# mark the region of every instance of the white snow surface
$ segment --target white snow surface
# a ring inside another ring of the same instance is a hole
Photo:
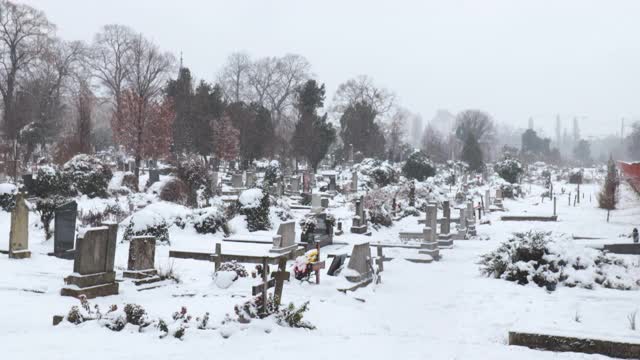
[[[323,269],[320,285],[292,280],[285,285],[282,301],[300,304],[310,300],[309,311],[304,317],[318,328],[312,331],[280,327],[270,319],[254,321],[247,327],[234,324],[214,330],[188,329],[182,341],[169,337],[159,340],[157,332],[138,333],[136,327],[128,326],[121,332],[113,332],[93,323],[51,325],[52,315],[65,315],[79,300],[60,296],[63,278],[73,272],[73,262],[46,255],[53,250],[53,240],[46,241],[37,215],[30,212],[30,239],[31,259],[15,260],[0,254],[0,343],[2,359],[84,359],[101,360],[124,359],[200,359],[208,352],[211,357],[233,359],[324,359],[337,357],[347,359],[605,359],[597,355],[546,352],[506,345],[508,330],[516,329],[541,330],[566,334],[583,334],[606,339],[640,339],[640,332],[629,330],[627,315],[638,309],[640,292],[599,288],[589,289],[560,287],[552,293],[534,285],[522,286],[502,280],[483,277],[478,270],[477,257],[494,249],[514,231],[543,230],[579,236],[601,237],[603,240],[574,240],[572,247],[595,247],[607,243],[630,242],[628,235],[640,220],[640,199],[624,184],[619,209],[611,213],[611,221],[606,223],[606,212],[597,208],[596,195],[600,186],[588,184],[580,187],[586,197],[576,207],[568,206],[566,197],[558,197],[558,222],[500,222],[499,217],[505,214],[551,215],[553,204],[546,198],[542,204],[539,195],[544,189],[533,185],[527,199],[505,200],[506,213],[486,214],[491,224],[477,226],[479,237],[490,240],[456,241],[453,249],[441,250],[442,260],[428,264],[411,263],[400,258],[414,256],[416,251],[405,249],[385,252],[396,259],[385,264],[381,283],[345,294],[335,290],[348,285],[343,277],[329,277]],[[159,245],[156,250],[156,268],[173,268],[183,282],[140,292],[129,280],[120,282],[120,295],[90,300],[104,309],[115,303],[121,310],[125,303],[141,304],[153,318],[168,318],[184,305],[194,317],[210,312],[211,323],[218,325],[227,314],[233,314],[233,306],[247,300],[257,280],[250,277],[232,280],[232,274],[213,275],[213,264],[205,261],[169,259],[169,249],[213,252],[216,243],[222,243],[223,251],[268,254],[271,245],[233,243],[222,242],[223,235],[199,235],[188,225],[184,230],[172,225],[170,229],[171,246]],[[352,244],[366,241],[399,243],[398,232],[413,227],[425,216],[403,218],[392,227],[374,230],[371,237],[348,233],[354,207],[348,202],[342,204],[337,196],[330,204],[330,212],[343,223],[344,235],[335,237],[334,241],[350,245],[335,245],[321,249],[322,261],[330,252],[350,252]],[[178,205],[154,201],[133,216],[146,220],[187,215],[189,210]],[[128,243],[117,242],[116,269],[119,278],[127,265]],[[10,215],[0,211],[0,228],[5,229],[5,236],[0,238],[0,249],[7,249]],[[78,198],[80,209],[102,208],[95,199]],[[229,226],[240,233],[247,232],[244,218],[238,215]],[[300,234],[299,221],[307,210],[292,210],[296,223],[296,235]],[[556,184],[561,187],[575,191],[574,185]],[[638,264],[638,257],[628,256],[626,260]],[[272,230],[264,233],[275,234],[278,224],[274,222]],[[143,206],[151,197],[137,199]],[[120,226],[121,239],[126,219]]]

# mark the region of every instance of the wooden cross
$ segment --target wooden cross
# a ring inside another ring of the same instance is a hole
[[[286,272],[286,261],[287,261],[286,257],[281,257],[279,260],[278,271],[271,273],[272,279],[271,281],[275,281],[275,287],[274,292],[276,307],[280,306],[284,282],[290,280],[290,272]]]
[[[290,273],[286,271],[286,257],[279,258],[278,271],[270,273],[272,278],[273,279],[267,280],[267,271],[268,267],[267,258],[265,257],[262,262],[263,268],[262,278],[263,282],[252,287],[252,297],[262,293],[263,302],[262,309],[261,308],[263,314],[267,314],[268,289],[274,288],[274,299],[276,306],[280,306],[284,282],[290,280]]]
[[[319,242],[316,242],[317,258],[318,261],[311,263],[311,270],[315,272],[316,278],[316,284],[320,284],[320,270],[325,268],[325,261],[319,261],[320,259],[320,246]]]

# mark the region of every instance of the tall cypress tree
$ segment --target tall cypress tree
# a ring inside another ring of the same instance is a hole
[[[194,125],[191,121],[192,117],[193,82],[190,70],[184,67],[180,69],[177,80],[170,80],[167,85],[165,90],[168,97],[172,100],[175,113],[175,119],[173,125],[173,138],[174,152],[179,153],[188,152],[192,152],[193,148],[193,142],[191,136],[194,131]]]

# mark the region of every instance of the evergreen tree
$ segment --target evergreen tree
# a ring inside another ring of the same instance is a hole
[[[592,160],[591,157],[590,145],[589,141],[583,139],[579,141],[573,150],[574,158],[579,161],[582,165],[586,165],[590,164]]]
[[[165,93],[173,102],[175,117],[173,124],[173,144],[175,153],[191,152],[193,149],[193,144],[191,135],[194,133],[194,125],[192,121],[193,82],[190,70],[186,67],[181,68],[177,79],[169,81],[165,89]]]
[[[481,171],[484,167],[482,150],[476,138],[473,134],[469,134],[466,138],[463,147],[461,155],[461,159],[469,165],[469,169],[476,172]]]
[[[274,127],[269,110],[258,104],[245,105],[242,101],[228,105],[226,114],[229,116],[233,125],[239,132],[239,151],[242,162],[245,168],[255,159],[268,156],[272,153],[274,133]]]
[[[360,152],[366,157],[376,157],[380,158],[384,156],[385,146],[385,141],[384,136],[379,126],[376,122],[377,113],[371,105],[364,101],[360,101],[350,105],[345,110],[340,119],[341,130],[340,135],[344,144],[352,144],[355,152]]]
[[[637,122],[632,125],[632,131],[628,138],[628,150],[627,148],[629,154],[632,158],[632,160],[640,160],[640,122]]]
[[[607,171],[607,175],[601,191],[598,196],[599,207],[607,210],[611,210],[615,209],[618,201],[618,191],[619,181],[615,162],[611,156],[608,162]]]
[[[325,96],[325,87],[323,83],[320,87],[315,80],[309,80],[297,90],[297,108],[300,115],[293,134],[293,148],[295,154],[306,159],[315,171],[319,163],[325,156],[330,146],[335,140],[335,130],[331,124],[327,122],[327,113],[320,117],[317,113],[317,109],[323,107]]]

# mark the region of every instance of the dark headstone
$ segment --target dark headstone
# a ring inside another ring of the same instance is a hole
[[[148,181],[149,185],[154,184],[154,183],[159,181],[160,180],[159,175],[160,177],[159,170],[157,169],[153,168],[149,170],[149,179]]]
[[[129,246],[128,270],[133,271],[151,270],[155,268],[154,262],[155,258],[156,238],[152,236],[136,236],[131,239]]]
[[[33,181],[33,175],[31,174],[24,174],[23,176],[22,174],[22,178],[25,190],[28,193],[32,193]]]
[[[346,254],[342,254],[334,257],[331,263],[327,272],[327,275],[333,276],[337,274],[336,273],[344,264],[346,262],[347,256]]]
[[[74,249],[75,236],[77,212],[77,204],[74,200],[56,208],[55,213],[54,250],[53,255],[59,257],[66,257],[70,256],[68,252]]]

